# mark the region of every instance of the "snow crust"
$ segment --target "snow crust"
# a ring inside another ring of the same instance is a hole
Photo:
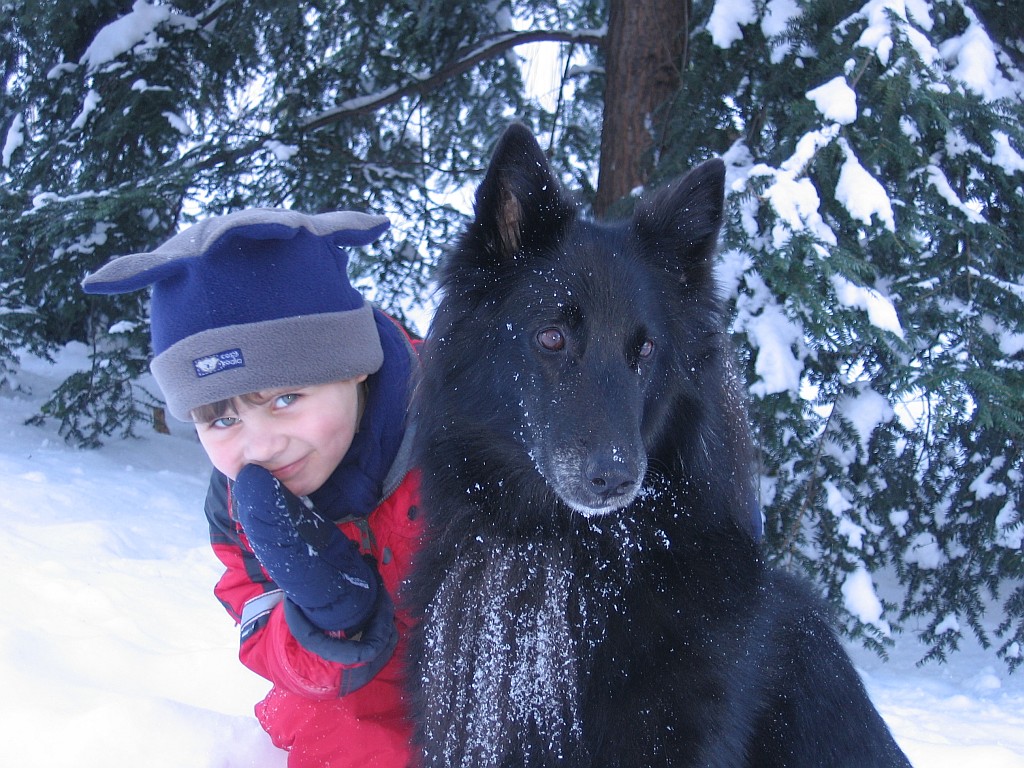
[[[23,424],[64,377],[87,365],[87,349],[73,344],[55,365],[25,357],[14,389],[0,389],[0,516],[5,521],[0,551],[5,577],[4,609],[0,615],[0,765],[24,768],[217,768],[285,765],[284,753],[275,749],[254,718],[252,708],[269,686],[237,660],[238,630],[211,593],[222,569],[209,547],[203,504],[209,472],[207,461],[190,428],[174,424],[175,434],[111,444],[99,451],[74,451],[50,428],[31,428]]]

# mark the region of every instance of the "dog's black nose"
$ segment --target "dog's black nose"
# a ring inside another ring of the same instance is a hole
[[[589,458],[584,469],[585,479],[592,491],[603,498],[612,498],[625,495],[631,492],[637,483],[636,473],[630,468],[629,464],[613,456],[602,457],[598,456]]]

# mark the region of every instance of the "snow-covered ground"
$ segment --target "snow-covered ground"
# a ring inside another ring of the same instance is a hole
[[[273,768],[285,765],[284,755],[273,748],[252,716],[252,707],[268,686],[236,660],[237,631],[211,593],[220,570],[208,546],[202,507],[208,469],[203,453],[187,427],[179,425],[171,437],[155,435],[127,442],[113,441],[98,451],[79,451],[66,446],[52,425],[42,428],[23,426],[46,396],[72,369],[86,366],[85,348],[72,346],[53,365],[27,358],[12,390],[0,390],[0,559],[4,585],[3,609],[0,613],[0,765],[22,768],[139,768]],[[852,650],[872,696],[916,767],[1024,767],[1024,674],[1010,675],[992,655],[970,646],[944,666],[915,667],[922,650],[911,637],[902,636],[888,664],[857,647]]]

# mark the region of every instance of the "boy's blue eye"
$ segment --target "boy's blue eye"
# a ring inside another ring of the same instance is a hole
[[[280,395],[274,399],[274,407],[279,408],[283,408],[289,406],[298,399],[299,399],[300,395],[296,393],[288,393],[286,394]]]
[[[209,423],[211,427],[219,429],[224,429],[232,426],[240,420],[236,417],[226,416],[214,420]]]

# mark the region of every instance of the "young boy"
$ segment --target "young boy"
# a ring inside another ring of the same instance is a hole
[[[347,766],[401,768],[412,763],[400,658],[410,618],[395,610],[392,598],[407,571],[417,540],[418,477],[409,469],[406,414],[416,356],[408,337],[395,323],[365,301],[347,280],[345,247],[369,244],[388,227],[387,219],[347,211],[309,216],[289,211],[257,209],[208,219],[177,235],[152,252],[119,257],[84,280],[89,293],[121,293],[152,285],[151,326],[154,357],[151,369],[173,416],[193,423],[215,470],[206,502],[213,549],[227,569],[214,591],[241,628],[241,662],[274,683],[269,695],[256,706],[257,717],[278,747],[288,750],[290,767]]]

